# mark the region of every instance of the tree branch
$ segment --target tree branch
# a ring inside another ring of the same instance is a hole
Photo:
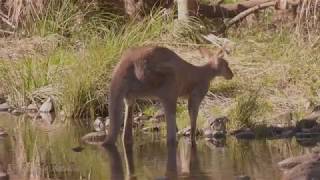
[[[223,5],[225,4],[211,5],[199,4],[198,14],[209,18],[231,18],[246,10],[258,5],[273,1],[276,1],[274,0],[250,0],[246,1],[234,4],[229,4]]]

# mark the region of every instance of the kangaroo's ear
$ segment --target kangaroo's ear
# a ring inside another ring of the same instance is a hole
[[[206,48],[202,47],[199,48],[200,53],[202,56],[203,57],[208,59],[214,55]]]

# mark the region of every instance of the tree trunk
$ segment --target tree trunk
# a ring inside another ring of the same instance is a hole
[[[197,6],[198,8],[197,0],[177,0],[178,12],[178,19],[181,20],[188,20],[189,18],[189,16],[195,16],[197,13]]]
[[[135,18],[142,18],[141,9],[142,11],[143,5],[143,0],[123,0],[124,4],[125,13],[128,15],[130,16],[128,17]]]

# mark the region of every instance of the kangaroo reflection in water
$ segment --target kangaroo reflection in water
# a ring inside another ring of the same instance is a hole
[[[165,177],[154,177],[154,179],[195,179],[193,178],[202,179],[210,179],[201,172],[200,165],[197,153],[197,146],[192,146],[190,140],[183,139],[179,142],[178,149],[176,144],[167,146],[167,156]],[[124,157],[122,158],[116,146],[115,145],[111,145],[104,148],[107,153],[110,165],[110,170],[111,180],[136,179],[138,178],[135,175],[135,170],[133,158],[133,150],[132,145],[128,144],[124,145],[123,143],[124,153]],[[124,170],[122,160],[124,160],[125,168],[125,172]]]

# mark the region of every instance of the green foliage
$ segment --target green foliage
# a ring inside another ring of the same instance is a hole
[[[48,96],[54,96],[56,100],[63,110],[70,116],[76,117],[85,116],[93,116],[98,112],[105,112],[106,108],[106,99],[107,91],[112,69],[117,62],[122,51],[132,46],[141,45],[160,37],[160,35],[167,31],[167,26],[163,25],[165,21],[159,12],[155,12],[152,16],[146,18],[139,22],[134,21],[130,21],[125,24],[118,23],[118,17],[114,16],[113,21],[104,22],[105,28],[87,32],[90,38],[85,41],[87,45],[84,49],[76,50],[73,46],[69,47],[65,46],[57,49],[46,57],[32,58],[28,58],[14,62],[1,61],[0,72],[1,76],[0,81],[4,86],[9,94],[12,103],[18,106],[27,105],[32,101],[40,102]],[[73,16],[69,14],[65,15],[59,15],[58,11],[55,16],[47,19],[40,34],[45,35],[49,33],[53,33],[62,28],[68,29],[69,25],[60,23],[67,23]],[[66,9],[72,5],[70,1],[66,1],[65,4],[60,4],[61,12],[67,11]],[[48,89],[49,86],[53,92],[47,91],[43,91],[43,88]],[[42,100],[32,98],[34,94]],[[94,22],[89,26],[96,29]],[[117,22],[117,28],[110,25]],[[58,23],[51,26],[50,22]],[[49,94],[39,95],[42,92]],[[66,32],[63,29],[60,33]],[[87,27],[88,24],[81,25]],[[72,13],[76,13],[69,9]],[[103,36],[100,35],[103,31]]]
[[[248,127],[254,127],[255,123],[256,123],[254,118],[264,113],[268,108],[267,104],[266,104],[260,96],[259,91],[261,90],[253,90],[236,98],[236,102],[235,106],[229,113],[229,115],[231,119],[231,127],[233,128]]]

